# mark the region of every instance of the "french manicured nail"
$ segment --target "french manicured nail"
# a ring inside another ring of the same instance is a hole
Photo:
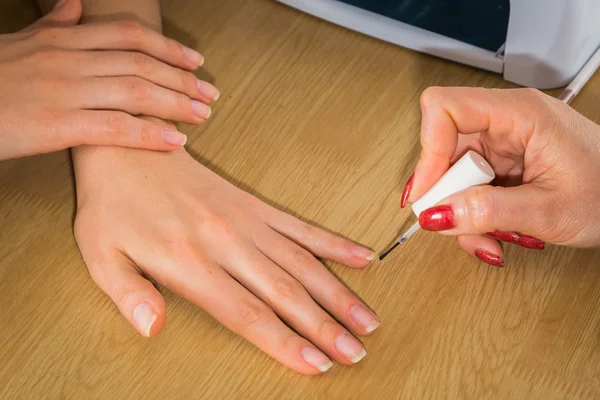
[[[453,211],[451,206],[447,205],[443,205],[439,206],[435,206],[421,212],[419,216],[419,223],[422,228],[429,231],[443,231],[451,229],[455,227],[455,220]]]
[[[375,258],[375,253],[372,251],[357,245],[352,244],[350,248],[350,253],[357,257],[363,258],[368,260],[371,261]]]
[[[165,142],[172,145],[183,146],[187,141],[187,136],[177,131],[172,130],[168,129],[164,129],[162,132],[162,137]]]
[[[333,365],[333,363],[330,359],[317,349],[310,347],[305,347],[301,352],[302,357],[307,363],[316,368],[321,372],[325,372],[330,369]]]
[[[503,267],[504,265],[502,258],[498,255],[492,253],[488,251],[481,249],[476,249],[474,253],[475,256],[480,260],[484,262],[493,266],[499,267]]]
[[[199,66],[203,65],[204,61],[204,59],[202,55],[196,51],[192,49],[185,46],[182,46],[182,48],[184,56],[187,60],[195,65]]]
[[[335,343],[336,348],[345,358],[353,363],[357,363],[361,360],[366,356],[366,351],[360,342],[359,342],[353,337],[346,333],[344,333],[336,338]]]
[[[211,84],[210,83],[199,80],[197,82],[197,86],[200,94],[205,97],[214,101],[218,100],[220,96],[220,92]]]
[[[136,306],[133,313],[133,318],[138,330],[142,332],[146,338],[150,336],[151,329],[153,324],[157,318],[157,316],[152,307],[149,303],[143,302]]]
[[[373,331],[379,327],[380,323],[376,316],[372,312],[362,305],[355,305],[350,309],[349,313],[352,320],[366,332],[369,333]]]
[[[201,118],[206,119],[210,117],[211,113],[211,108],[207,105],[201,102],[194,100],[191,101],[193,111],[195,115]]]
[[[513,232],[500,231],[495,231],[486,233],[486,236],[502,241],[515,244],[525,248],[541,250],[545,249],[545,242],[541,240],[531,236],[523,235]]]
[[[412,189],[414,177],[414,172],[407,181],[402,194],[401,201],[401,208],[405,208],[406,206]]]
[[[55,11],[59,9],[64,6],[67,1],[68,0],[59,0],[55,5],[53,8],[53,11]]]

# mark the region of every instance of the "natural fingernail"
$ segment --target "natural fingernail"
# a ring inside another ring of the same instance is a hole
[[[201,118],[206,119],[211,116],[211,108],[207,105],[201,102],[194,100],[191,101],[193,111],[195,115]]]
[[[135,324],[140,332],[142,332],[144,336],[149,337],[153,323],[157,320],[157,315],[150,304],[146,302],[143,302],[136,306],[133,313],[133,317]]]
[[[214,101],[218,100],[220,96],[220,93],[216,87],[215,87],[210,83],[199,80],[197,82],[197,86],[200,94],[205,97]]]
[[[402,194],[401,203],[401,208],[405,208],[407,204],[410,193],[412,189],[414,178],[414,172],[407,181],[404,189]]]
[[[350,248],[350,253],[357,257],[363,258],[368,260],[371,261],[375,258],[375,253],[372,251],[357,245],[352,244]]]
[[[200,66],[204,63],[204,59],[202,55],[196,51],[192,49],[185,46],[182,46],[183,53],[185,58],[189,61],[195,65]]]
[[[321,372],[325,372],[330,369],[333,365],[333,363],[330,359],[317,349],[310,347],[305,347],[301,352],[302,357],[307,363],[316,368]]]
[[[336,348],[345,358],[354,363],[357,363],[365,357],[367,353],[362,344],[353,337],[346,333],[344,333],[336,338],[335,343]]]
[[[435,206],[423,211],[419,216],[419,224],[424,230],[433,231],[443,231],[451,229],[455,227],[455,223],[454,214],[451,206],[445,205]]]
[[[187,140],[187,136],[177,131],[172,130],[168,129],[164,129],[162,132],[162,137],[165,142],[172,145],[182,146],[186,144]]]
[[[373,331],[379,327],[380,323],[376,316],[369,310],[365,307],[361,305],[354,305],[350,310],[350,316],[353,321],[362,328],[365,332],[369,333]]]
[[[503,267],[504,266],[502,258],[498,255],[482,249],[476,249],[474,253],[475,256],[480,260],[484,262],[493,266],[499,267]]]

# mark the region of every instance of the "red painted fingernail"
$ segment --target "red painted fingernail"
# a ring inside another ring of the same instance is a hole
[[[407,181],[402,194],[401,203],[401,208],[405,208],[407,204],[408,198],[412,189],[414,177],[414,172]]]
[[[474,253],[475,256],[480,260],[488,264],[498,267],[502,267],[504,266],[502,258],[498,255],[492,253],[482,249],[476,249]]]
[[[517,243],[519,238],[519,235],[513,232],[497,231],[499,230],[493,232],[489,232],[485,234],[492,238],[503,241],[511,243]]]
[[[545,246],[545,242],[541,240],[531,236],[526,235],[522,235],[514,232],[496,231],[486,233],[486,235],[495,239],[514,244],[518,245],[522,247],[533,249],[543,250]]]
[[[420,225],[424,230],[433,231],[442,231],[451,229],[455,227],[455,223],[454,214],[451,206],[447,205],[443,205],[439,206],[435,206],[420,213],[419,220]]]
[[[545,247],[545,242],[541,240],[531,236],[523,235],[519,235],[519,241],[518,245],[528,248],[532,249],[543,250]]]

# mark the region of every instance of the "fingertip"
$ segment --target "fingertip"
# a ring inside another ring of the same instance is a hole
[[[478,235],[462,235],[458,237],[458,243],[461,248],[470,255],[489,265],[497,267],[504,267],[504,253],[501,244],[497,241],[489,237]]]
[[[152,337],[157,335],[163,328],[165,321],[164,302],[159,302],[162,304],[156,304],[156,301],[148,300],[144,300],[135,306],[132,317],[132,321],[134,326],[143,337]]]
[[[311,346],[308,346],[302,349],[300,353],[304,361],[310,368],[307,369],[303,368],[302,371],[297,372],[304,372],[310,375],[319,375],[329,370],[333,366],[333,362],[323,353],[317,349]]]
[[[172,129],[163,129],[161,135],[164,142],[171,146],[175,146],[178,148],[184,146],[187,142],[187,136],[184,134]]]
[[[414,172],[409,178],[406,183],[402,194],[401,201],[401,208],[405,208],[408,203],[408,199],[412,191],[413,184],[414,180],[414,174],[415,176]]]
[[[487,250],[478,248],[474,252],[474,256],[481,261],[493,266],[501,268],[504,267],[504,260],[502,256],[494,253]]]
[[[351,267],[358,268],[364,268],[370,265],[376,257],[376,253],[371,250],[353,243],[350,243],[348,250],[350,256],[351,256],[347,265]]]

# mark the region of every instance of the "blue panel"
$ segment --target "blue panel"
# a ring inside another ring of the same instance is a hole
[[[430,31],[482,48],[496,52],[505,41],[507,33],[509,16],[509,0],[337,0],[346,3]]]

